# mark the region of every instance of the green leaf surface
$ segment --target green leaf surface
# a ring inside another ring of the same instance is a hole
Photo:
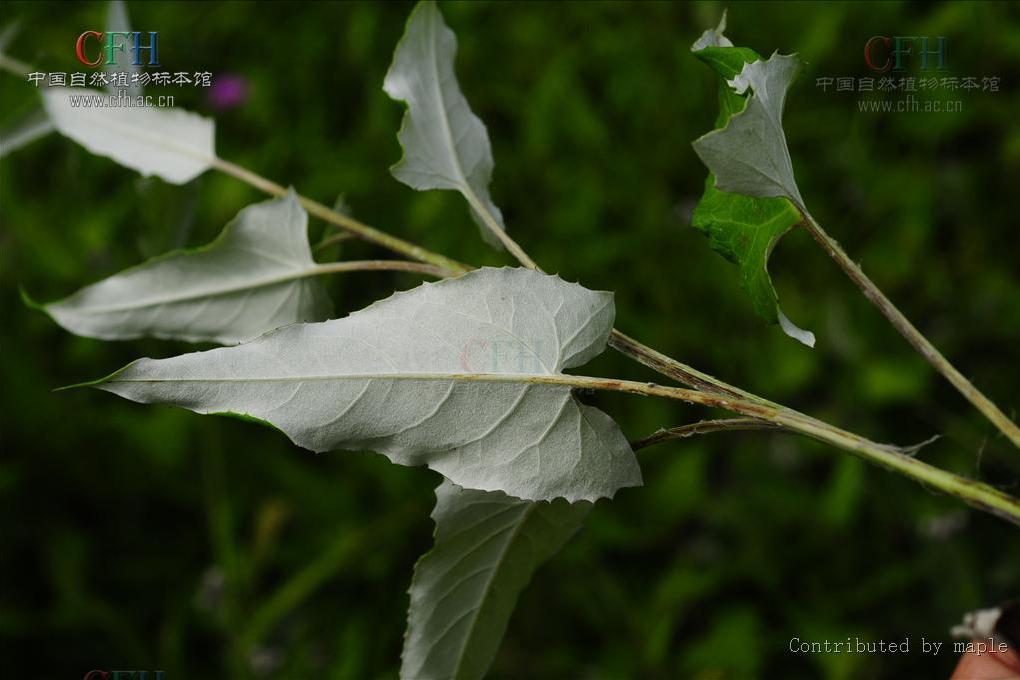
[[[538,567],[550,558],[579,530],[592,507],[591,503],[527,502],[501,493],[462,489],[446,480],[436,490],[437,503],[432,514],[435,525],[435,546],[417,562],[410,590],[410,604],[400,675],[404,680],[477,680],[484,676],[497,652],[518,597]]]
[[[427,465],[463,487],[505,492],[528,500],[593,500],[641,483],[640,469],[626,438],[608,415],[574,400],[569,385],[536,380],[590,360],[605,348],[614,317],[612,293],[591,291],[553,276],[526,269],[487,268],[394,295],[346,318],[314,324],[292,324],[245,344],[159,360],[140,359],[94,386],[142,403],[170,403],[201,413],[235,412],[270,422],[299,445],[315,451],[342,449],[376,451],[402,465]]]
[[[318,272],[307,241],[307,215],[292,191],[283,197],[255,204],[243,209],[213,242],[200,248],[168,253],[84,288],[65,299],[42,307],[60,326],[79,335],[109,340],[123,340],[147,336],[196,342],[203,341],[233,344],[255,338],[267,331],[296,322],[325,320],[332,312],[332,305],[319,280],[308,278]]]
[[[739,268],[740,285],[750,296],[756,312],[772,324],[780,322],[777,295],[767,271],[768,258],[777,241],[800,220],[800,215],[790,203],[783,199],[758,199],[720,191],[711,186],[712,178],[708,178],[704,195],[693,213],[692,224],[708,236],[710,247],[735,264]]]
[[[457,43],[455,35],[446,25],[434,2],[424,0],[416,6],[408,20],[405,33],[398,45],[384,81],[384,91],[392,98],[406,103],[407,107],[398,136],[405,156],[391,168],[393,177],[416,190],[446,189],[458,191],[465,197],[485,239],[496,247],[502,247],[491,229],[505,229],[501,213],[490,197],[489,186],[494,165],[489,138],[484,124],[471,110],[458,84],[454,70]]]
[[[755,312],[770,323],[779,323],[786,334],[811,347],[815,342],[814,335],[794,325],[779,308],[778,297],[767,269],[768,259],[779,238],[799,222],[802,216],[784,193],[776,194],[774,183],[762,188],[760,172],[751,169],[762,165],[771,175],[784,176],[785,167],[797,201],[801,198],[792,179],[792,170],[780,122],[788,79],[762,66],[778,59],[792,59],[776,55],[765,63],[753,49],[733,46],[721,32],[725,27],[725,15],[718,29],[707,31],[692,48],[694,55],[713,69],[719,77],[719,112],[715,130],[695,142],[694,147],[711,171],[722,171],[728,182],[720,182],[713,173],[709,175],[704,193],[692,216],[692,225],[707,235],[711,247],[738,266],[741,287],[750,295]],[[763,160],[762,146],[770,147],[779,160]],[[756,94],[748,96],[747,85],[735,88],[730,84],[746,82]],[[745,181],[748,174],[758,185],[750,191]],[[777,125],[780,145],[775,149]]]

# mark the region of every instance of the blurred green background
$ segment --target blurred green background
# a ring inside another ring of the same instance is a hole
[[[254,424],[131,403],[97,391],[50,392],[55,387],[101,376],[139,356],[168,357],[194,347],[160,340],[112,343],[74,337],[19,301],[18,288],[49,301],[170,248],[207,242],[244,206],[265,198],[246,185],[211,171],[183,188],[142,177],[53,134],[1,160],[2,396],[0,656],[5,677],[79,678],[91,668],[163,669],[168,677],[382,678],[396,675],[412,565],[430,543],[434,472],[393,466],[376,454],[339,452],[317,456]],[[496,160],[493,193],[517,239],[547,270],[617,294],[618,328],[698,368],[880,441],[911,443],[942,434],[921,456],[934,463],[1020,493],[1020,456],[894,332],[806,234],[792,233],[777,247],[770,266],[788,316],[819,336],[816,350],[806,349],[756,318],[732,268],[688,224],[706,175],[689,142],[710,128],[716,114],[714,75],[688,53],[694,38],[717,21],[724,4],[443,3],[441,7],[460,40],[457,73],[471,105],[488,126]],[[646,486],[599,503],[586,529],[537,576],[522,598],[492,672],[494,678],[948,677],[955,658],[920,654],[920,636],[943,641],[963,613],[1020,592],[1020,545],[1016,528],[820,444],[789,436],[750,432],[704,436],[641,451]],[[1016,3],[769,3],[732,3],[728,35],[762,53],[799,51],[807,65],[787,103],[786,127],[800,187],[813,213],[956,365],[1010,414],[1020,405],[1020,243],[1016,205],[1020,183],[1020,12]],[[342,193],[356,217],[464,261],[504,265],[510,260],[482,244],[460,197],[450,192],[415,193],[389,177],[402,109],[380,87],[411,4],[130,2],[133,28],[159,31],[165,69],[235,74],[247,81],[249,98],[233,109],[213,112],[201,89],[167,88],[180,106],[216,117],[219,154],[329,204]],[[962,92],[963,112],[950,114],[859,114],[853,94],[820,91],[817,76],[866,76],[862,47],[872,35],[946,36],[951,75],[1001,76],[1000,92]],[[72,49],[78,33],[104,27],[105,3],[7,3],[0,24],[20,24],[9,52],[43,71],[80,71]],[[697,408],[601,393],[586,398],[609,411],[631,438],[710,415]],[[343,314],[417,282],[407,274],[363,273],[331,278],[329,286]],[[791,637],[913,640],[906,655],[793,655],[787,648]],[[17,76],[0,75],[0,125],[14,124],[38,106],[37,95]],[[639,379],[653,375],[609,351],[584,372]],[[356,259],[382,253],[348,240],[339,255]]]

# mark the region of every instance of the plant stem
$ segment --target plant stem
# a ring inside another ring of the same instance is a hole
[[[495,218],[487,209],[470,187],[465,185],[463,194],[471,207],[481,218],[485,225],[499,240],[514,257],[525,267],[536,270],[541,271],[537,264],[505,230],[498,223]]]
[[[343,228],[361,238],[395,252],[401,253],[415,260],[431,264],[442,269],[448,276],[467,272],[470,268],[461,263],[364,224],[350,216],[344,215],[314,200],[298,195],[299,202],[312,215]],[[264,192],[276,196],[281,196],[287,193],[287,188],[233,163],[215,157],[211,163],[212,167],[243,181]]]
[[[568,384],[576,387],[623,392],[648,396],[664,397],[726,410],[742,415],[763,420],[848,451],[865,460],[906,476],[926,486],[960,499],[971,506],[999,517],[1020,527],[1020,501],[987,484],[963,477],[921,461],[898,448],[880,444],[797,412],[746,400],[707,394],[700,391],[631,381],[560,375],[556,376],[536,376],[535,382]]]
[[[863,293],[880,311],[908,342],[972,404],[983,414],[1016,446],[1020,449],[1020,428],[950,363],[932,344],[899,310],[865,274],[859,266],[849,257],[836,240],[829,236],[812,216],[802,208],[803,222],[806,229]]]
[[[319,264],[308,272],[307,276],[355,271],[398,271],[418,273],[424,274],[438,278],[442,278],[447,275],[446,270],[439,266],[423,263],[398,260],[361,260],[359,261],[345,261],[323,264]]]
[[[727,431],[768,430],[781,430],[786,429],[773,423],[756,418],[733,418],[729,419],[722,419],[704,420],[681,426],[665,429],[661,429],[650,435],[631,443],[632,449],[636,451],[656,444],[697,435]]]
[[[731,385],[680,362],[651,348],[628,336],[614,328],[611,332],[608,343],[611,347],[651,369],[690,387],[714,394],[739,398],[778,408],[782,406]]]

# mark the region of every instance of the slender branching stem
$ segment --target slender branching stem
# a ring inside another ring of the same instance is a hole
[[[864,273],[858,264],[849,257],[836,240],[829,236],[814,218],[807,211],[802,209],[804,219],[803,224],[807,230],[861,291],[880,311],[900,334],[942,375],[1016,446],[1020,449],[1020,428],[948,361],[932,344],[900,311]]]
[[[782,426],[756,418],[729,418],[727,419],[718,419],[704,420],[676,427],[660,429],[652,434],[641,439],[631,442],[631,447],[635,451],[658,444],[699,435],[727,431],[770,430],[783,430]]]
[[[446,270],[441,267],[425,263],[399,260],[362,260],[360,261],[344,261],[317,265],[308,271],[308,276],[356,271],[398,271],[423,274],[442,279],[446,274]]]
[[[680,362],[637,341],[614,328],[610,335],[608,343],[611,347],[651,369],[680,383],[709,393],[740,398],[780,408],[775,403],[731,385]]]
[[[485,225],[514,257],[519,262],[525,267],[536,270],[541,271],[538,265],[504,229],[469,186],[464,186],[464,195],[470,206],[481,219]]]

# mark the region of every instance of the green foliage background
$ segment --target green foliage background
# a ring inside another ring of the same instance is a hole
[[[210,172],[185,188],[146,180],[55,135],[3,159],[0,167],[2,391],[0,658],[9,677],[78,678],[91,668],[164,669],[168,679],[188,677],[377,678],[396,674],[412,564],[430,544],[433,472],[390,466],[381,456],[340,452],[317,456],[291,446],[281,434],[254,424],[131,403],[94,391],[50,392],[53,387],[98,377],[139,356],[168,357],[192,346],[159,341],[109,343],[73,337],[19,301],[18,285],[48,301],[172,247],[205,243],[242,207],[264,197],[235,180]],[[792,233],[777,248],[770,267],[788,315],[820,338],[813,352],[759,321],[732,268],[688,223],[706,173],[689,146],[716,118],[715,76],[689,54],[689,44],[722,13],[722,4],[443,3],[442,9],[460,41],[457,74],[473,108],[488,125],[497,164],[492,192],[519,242],[550,272],[617,293],[619,329],[717,376],[884,442],[912,443],[942,433],[922,457],[1020,492],[1020,456],[907,346],[804,233]],[[536,579],[523,597],[493,671],[493,678],[945,677],[955,659],[920,655],[920,636],[943,641],[961,614],[1020,592],[1018,530],[829,448],[798,438],[754,432],[705,436],[642,451],[646,485],[599,504],[587,528]],[[798,51],[808,64],[789,99],[786,126],[799,183],[812,212],[950,358],[1009,413],[1020,406],[1020,289],[1016,208],[1020,183],[1020,10],[1006,3],[733,3],[728,35],[762,53]],[[219,154],[328,203],[342,192],[357,217],[467,262],[508,263],[481,242],[460,198],[451,192],[414,193],[389,177],[401,109],[380,87],[410,4],[133,2],[128,5],[136,30],[158,30],[166,69],[234,72],[248,79],[252,96],[237,109],[216,114]],[[858,114],[854,94],[819,91],[816,76],[866,76],[862,47],[872,35],[947,35],[951,75],[1001,76],[1001,92],[963,92],[964,110],[953,114]],[[73,42],[82,30],[103,28],[105,4],[4,2],[1,23],[21,22],[10,52],[44,71],[75,71]],[[591,395],[634,437],[707,415],[698,409],[625,396]],[[810,640],[852,637],[912,641],[909,655],[793,655],[787,649],[791,636]],[[410,276],[378,273],[333,278],[329,285],[343,313],[415,283]],[[24,81],[0,75],[1,124],[15,122],[38,104]],[[586,371],[650,380],[651,374],[610,351]],[[201,90],[172,89],[179,106],[210,113]],[[380,254],[361,243],[345,242],[345,258]]]

